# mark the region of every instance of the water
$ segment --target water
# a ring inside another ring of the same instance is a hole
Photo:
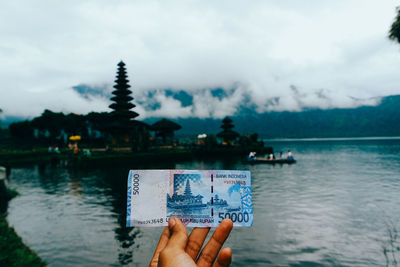
[[[268,143],[278,152],[291,149],[298,162],[293,165],[248,165],[243,160],[225,161],[197,161],[174,164],[166,163],[138,166],[133,163],[130,167],[135,168],[235,169],[249,169],[252,174],[254,213],[254,224],[252,228],[234,229],[226,245],[233,249],[233,266],[397,266],[400,261],[400,244],[397,232],[400,228],[400,140],[318,140],[289,142],[284,140]],[[7,219],[27,244],[52,266],[145,266],[150,259],[162,229],[158,228],[124,228],[125,216],[127,166],[86,170],[75,170],[48,166],[12,169],[10,185],[22,194],[10,202]]]

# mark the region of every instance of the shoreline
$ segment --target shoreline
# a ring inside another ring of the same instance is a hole
[[[162,160],[167,161],[180,161],[198,159],[203,159],[228,158],[243,157],[248,155],[249,151],[254,151],[260,154],[269,154],[273,152],[273,148],[266,146],[264,147],[223,147],[211,149],[181,149],[177,148],[171,149],[161,149],[144,152],[118,152],[114,151],[106,152],[94,152],[91,156],[77,155],[72,155],[69,151],[64,151],[59,154],[49,152],[43,149],[35,151],[25,150],[17,150],[0,152],[0,164],[8,168],[29,164],[40,164],[57,163],[61,161],[67,162],[69,166],[73,166],[80,167],[98,165],[109,165],[117,163],[125,163],[129,164],[133,161],[143,163]]]
[[[285,138],[267,139],[263,139],[263,141],[267,143],[270,142],[309,142],[330,141],[372,141],[377,140],[375,141],[396,140],[400,140],[400,136],[375,137],[371,136],[372,137],[335,137],[317,138],[319,137],[311,138]]]
[[[0,237],[1,235],[0,244],[0,266],[9,266],[11,267],[24,266],[41,267],[46,266],[46,262],[41,259],[38,254],[26,245],[21,238],[16,232],[14,228],[9,225],[6,219],[3,215],[0,215]]]
[[[6,186],[2,189],[5,190],[0,200],[2,208],[2,212],[0,212],[0,266],[7,266],[14,267],[24,266],[41,267],[46,266],[46,262],[42,260],[38,254],[23,242],[22,238],[18,235],[13,227],[9,225],[7,220],[5,216],[7,207],[10,200],[18,195],[17,191]]]

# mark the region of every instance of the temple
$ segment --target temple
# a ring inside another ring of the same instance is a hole
[[[132,110],[131,109],[137,106],[130,102],[134,99],[131,97],[132,91],[129,90],[130,87],[124,61],[120,61],[118,64],[118,69],[114,86],[115,90],[111,93],[115,96],[110,99],[114,102],[108,106],[113,110],[110,115],[111,117],[111,121],[107,126],[108,131],[110,132],[112,137],[111,144],[113,146],[123,146],[129,145],[134,150],[141,150],[141,145],[148,140],[149,135],[148,130],[149,126],[142,122],[133,119],[140,115]]]
[[[207,204],[203,204],[202,199],[204,198],[201,195],[193,196],[192,191],[191,193],[190,181],[188,178],[186,184],[185,188],[184,193],[183,195],[178,195],[175,191],[171,198],[168,194],[167,203],[167,207],[177,209],[185,209],[202,208],[207,206]]]
[[[132,103],[133,97],[129,96],[133,93],[128,89],[131,87],[128,83],[127,74],[125,67],[125,63],[121,60],[118,64],[118,69],[114,87],[115,89],[111,94],[116,95],[110,99],[115,102],[108,106],[113,110],[112,115],[116,121],[120,122],[128,122],[132,119],[137,117],[139,114],[130,110],[136,106]]]
[[[155,132],[155,136],[157,139],[157,137],[161,138],[163,143],[172,142],[173,140],[174,135],[174,131],[181,129],[180,125],[167,119],[164,118],[151,125],[149,129]]]
[[[222,122],[222,126],[220,127],[224,130],[217,134],[217,138],[218,137],[223,139],[225,144],[230,144],[241,135],[231,129],[235,127],[234,126],[231,119],[229,117],[225,117]]]

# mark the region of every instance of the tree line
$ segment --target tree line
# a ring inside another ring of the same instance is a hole
[[[78,135],[82,136],[82,141],[85,143],[95,145],[104,145],[108,136],[105,126],[110,124],[113,119],[110,112],[92,112],[85,115],[80,115],[72,113],[68,114],[65,114],[61,112],[54,112],[46,109],[41,115],[31,120],[27,120],[10,124],[9,129],[10,134],[16,144],[25,145],[56,145],[62,147],[66,145],[69,136]]]

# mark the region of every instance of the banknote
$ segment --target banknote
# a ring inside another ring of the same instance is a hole
[[[226,170],[130,170],[128,177],[127,208],[127,226],[167,226],[169,218],[174,217],[180,218],[185,225],[191,227],[217,227],[224,218],[232,219],[234,226],[241,226],[250,227],[253,222],[253,214],[251,188],[251,175],[249,171]]]

